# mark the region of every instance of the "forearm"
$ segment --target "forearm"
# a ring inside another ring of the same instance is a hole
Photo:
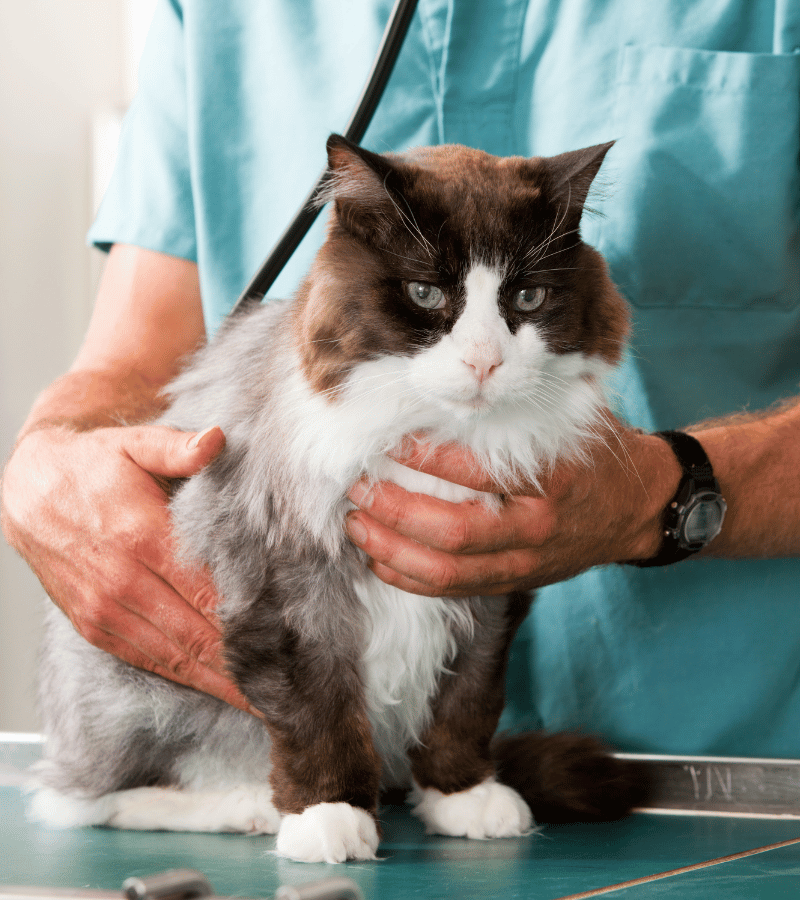
[[[159,392],[164,385],[135,371],[117,371],[109,370],[77,370],[69,372],[59,378],[38,397],[19,435],[20,440],[29,433],[48,427],[60,426],[79,431],[114,425],[140,423],[153,418],[164,406]]]
[[[708,556],[735,558],[770,558],[800,555],[800,403],[795,401],[763,414],[736,416],[687,429],[701,441],[711,461],[728,506],[725,522],[721,533],[702,554]]]
[[[22,430],[21,436],[50,425],[66,426],[76,430],[88,430],[103,426],[140,423],[151,418],[163,407],[159,391],[177,373],[180,360],[202,342],[205,334],[197,268],[193,262],[126,245],[115,245],[112,249],[100,286],[91,322],[82,346],[71,369],[43,392],[36,402]]]

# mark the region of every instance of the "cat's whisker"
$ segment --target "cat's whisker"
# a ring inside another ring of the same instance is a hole
[[[382,252],[395,257],[396,258],[404,260],[414,265],[418,265],[418,260],[411,257],[396,253],[384,248]]]
[[[548,252],[555,239],[547,242],[545,246],[541,247],[538,253],[529,258],[529,264],[531,268],[536,268],[545,260],[555,255],[574,249],[580,245],[580,241],[565,247],[560,248],[551,252]],[[559,239],[568,237],[579,232],[577,229],[558,236]]]
[[[521,274],[536,276],[544,274],[549,274],[557,272],[580,271],[579,267],[566,267],[541,269],[533,267],[528,269],[522,270]]]
[[[538,263],[553,256],[558,255],[562,253],[571,251],[580,246],[580,240],[574,244],[554,251],[540,258],[536,261],[538,265]]]
[[[538,246],[532,247],[527,256],[535,258],[539,250],[543,248],[548,249],[550,244],[555,238],[565,219],[569,207],[567,205],[563,214],[560,219],[557,219],[547,237]],[[559,236],[564,237],[574,232],[571,231]],[[577,229],[572,230],[577,232]]]
[[[546,257],[539,255],[540,250],[543,253],[547,251],[554,240],[559,239],[563,239],[580,232],[579,226],[562,233],[557,233],[558,227],[557,225],[544,241],[530,251],[527,256],[533,259],[533,264],[536,264]]]
[[[408,208],[408,213],[404,212],[392,196],[386,185],[385,179],[384,182],[384,189],[388,198],[405,225],[408,231],[430,258],[434,258],[435,250],[420,229],[411,209],[406,200],[402,198]]]

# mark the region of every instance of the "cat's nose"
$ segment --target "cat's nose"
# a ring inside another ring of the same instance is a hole
[[[503,362],[502,355],[497,351],[490,350],[465,353],[462,358],[463,362],[472,370],[474,376],[479,383],[483,383],[486,379],[496,371]]]

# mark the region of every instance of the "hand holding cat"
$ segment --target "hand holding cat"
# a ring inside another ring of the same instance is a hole
[[[186,477],[202,469],[224,446],[224,435],[218,427],[194,436],[149,425],[78,432],[56,426],[32,431],[21,440],[3,477],[3,526],[10,543],[27,559],[47,591],[88,641],[132,664],[202,690],[244,709],[247,703],[225,673],[219,653],[221,636],[212,616],[218,598],[207,574],[186,569],[175,559],[165,495],[153,476]]]
[[[392,483],[382,482],[370,490],[360,481],[349,496],[359,509],[348,517],[349,537],[371,557],[371,569],[385,582],[415,593],[430,596],[496,595],[517,589],[530,589],[565,579],[595,565],[654,555],[660,540],[660,514],[678,484],[678,466],[665,442],[614,422],[602,439],[592,444],[590,464],[560,463],[539,487],[523,483],[505,496],[497,513],[478,501],[451,503],[421,494],[410,493]],[[408,441],[395,460],[407,466],[478,491],[501,494],[503,490],[482,472],[476,458],[466,449],[450,445],[433,448],[420,441]]]

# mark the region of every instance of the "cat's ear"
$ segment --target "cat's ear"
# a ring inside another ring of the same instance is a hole
[[[547,168],[550,174],[554,201],[563,209],[566,209],[565,218],[572,227],[576,227],[583,211],[589,190],[608,152],[615,142],[606,143],[557,155],[546,160]]]
[[[361,239],[377,245],[388,236],[393,218],[394,203],[390,195],[391,183],[395,178],[396,168],[384,157],[366,150],[337,134],[333,134],[328,138],[327,147],[329,169],[328,182],[323,193],[323,202],[334,201],[339,221],[345,229]]]

